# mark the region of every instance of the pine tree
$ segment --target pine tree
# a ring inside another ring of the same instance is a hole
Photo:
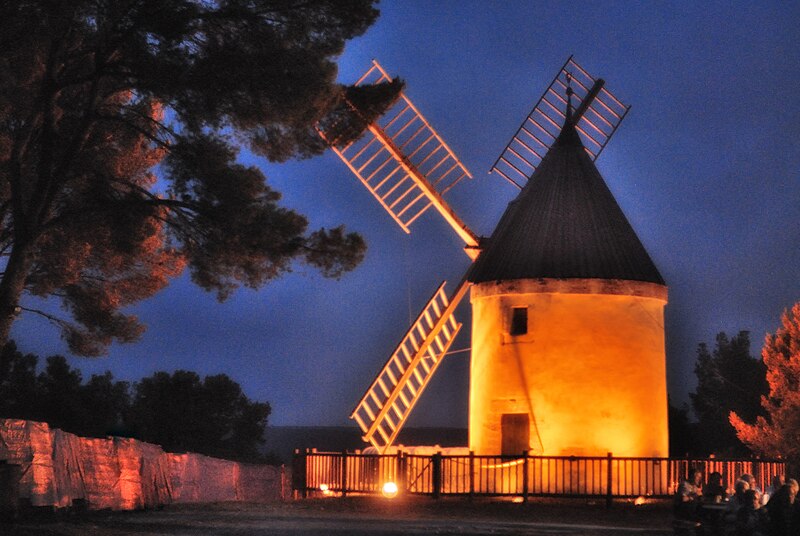
[[[336,59],[347,40],[363,33],[379,15],[372,0],[328,1],[240,0],[19,0],[0,4],[0,346],[4,345],[17,314],[38,313],[57,325],[73,354],[101,355],[113,341],[135,341],[144,327],[123,309],[159,291],[186,268],[196,284],[224,299],[239,285],[258,287],[289,271],[297,260],[316,267],[326,276],[336,277],[358,265],[366,250],[362,237],[339,228],[309,231],[306,217],[280,204],[280,193],[269,187],[261,170],[236,162],[241,146],[276,162],[319,154],[327,147],[315,128],[335,127],[337,143],[359,136],[367,119],[384,110],[397,96],[401,84],[396,81],[376,91],[336,84]],[[57,297],[67,314],[34,308],[25,296]]]
[[[129,413],[129,424],[134,436],[144,441],[161,445],[166,450],[172,452],[195,452],[222,458],[254,462],[262,459],[260,449],[264,442],[264,434],[271,408],[267,402],[254,402],[244,395],[239,385],[224,374],[208,376],[201,380],[196,372],[179,370],[172,373],[158,372],[135,383],[133,389],[134,393]]]
[[[722,332],[716,336],[715,345],[711,352],[705,343],[698,345],[698,355],[695,367],[695,373],[698,381],[695,392],[690,394],[693,411],[698,420],[697,429],[697,442],[692,449],[701,455],[715,454],[734,455],[744,455],[748,453],[746,448],[738,439],[728,420],[729,412],[734,411],[747,419],[754,419],[761,414],[760,402],[761,396],[767,393],[764,363],[751,355],[749,332],[741,331],[731,337]]]
[[[800,381],[800,301],[790,309],[784,312],[781,321],[782,325],[773,335],[767,334],[761,356],[767,368],[766,376],[769,387],[769,394],[761,398],[761,404],[766,416],[759,416],[752,425],[747,423],[741,415],[731,411],[730,420],[740,440],[761,455],[772,457],[784,457],[796,462],[800,461]]]

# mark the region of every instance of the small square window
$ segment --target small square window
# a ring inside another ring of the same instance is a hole
[[[528,331],[528,311],[527,307],[514,307],[513,306],[509,333],[513,336],[526,334]]]

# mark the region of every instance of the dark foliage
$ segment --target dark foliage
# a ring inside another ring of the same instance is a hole
[[[259,286],[287,272],[297,260],[318,268],[328,277],[338,277],[362,260],[366,246],[360,236],[337,229],[309,231],[306,217],[280,205],[280,194],[268,186],[261,170],[236,163],[241,145],[273,161],[319,154],[326,148],[315,125],[338,123],[348,138],[357,137],[366,124],[395,100],[402,84],[397,82],[376,88],[343,87],[335,82],[337,70],[334,61],[347,40],[363,33],[378,15],[372,0],[249,1],[153,0],[22,0],[0,3],[0,258],[4,264],[0,284],[0,344],[4,344],[17,312],[41,314],[58,325],[73,354],[99,355],[112,343],[135,341],[144,329],[134,316],[121,312],[126,306],[155,294],[187,266],[195,283],[225,299],[238,285]],[[25,294],[61,299],[67,317],[25,306]],[[159,185],[153,171],[159,163],[162,181]]]
[[[12,418],[33,418],[35,414],[35,408],[38,403],[37,366],[38,358],[31,354],[23,354],[19,352],[14,341],[9,341],[0,351],[0,415]]]
[[[711,453],[726,455],[748,455],[749,451],[737,437],[735,430],[729,421],[729,415],[732,411],[751,422],[763,413],[760,402],[763,395],[767,394],[766,369],[762,360],[752,357],[750,350],[749,332],[742,331],[730,338],[724,333],[717,334],[715,348],[711,353],[704,342],[699,345],[695,371],[698,381],[696,391],[690,394],[692,408],[697,419],[697,451],[703,456]]]
[[[259,461],[261,457],[259,450],[264,441],[263,435],[271,409],[268,403],[251,402],[242,392],[239,385],[225,375],[208,376],[202,381],[196,373],[182,370],[173,373],[159,372],[135,384],[135,394],[130,412],[130,420],[135,436],[145,441],[162,445],[165,450],[172,452],[197,452],[217,457],[245,461]]]
[[[86,437],[103,437],[111,434],[124,435],[125,419],[130,403],[128,382],[115,382],[110,372],[100,375],[93,375],[85,383],[79,370],[71,368],[63,356],[48,356],[43,370],[37,373],[38,358],[30,354],[25,355],[18,351],[14,341],[9,341],[0,352],[0,417],[26,419],[47,422],[50,426]]]
[[[21,354],[12,340],[0,351],[0,417],[24,419],[46,422],[52,427],[85,437],[126,436],[161,445],[166,450],[172,452],[190,451],[222,458],[248,462],[270,462],[261,452],[267,420],[271,410],[268,403],[250,401],[243,393],[239,385],[226,375],[208,376],[202,380],[195,372],[179,371],[174,373],[158,372],[133,384],[115,380],[110,372],[93,376],[85,383],[79,371],[70,367],[63,356],[48,356],[44,370],[38,373],[36,356]]]
[[[689,455],[699,455],[697,448],[697,428],[696,423],[691,422],[689,415],[689,410],[686,404],[679,407],[674,405],[671,400],[668,400],[669,451],[670,457],[681,457]]]
[[[338,106],[331,111],[320,123],[319,127],[323,132],[325,140],[331,145],[343,146],[358,139],[368,126],[380,116],[398,97],[403,84],[397,79],[389,83],[380,84],[362,87],[349,87],[345,92],[345,97]]]

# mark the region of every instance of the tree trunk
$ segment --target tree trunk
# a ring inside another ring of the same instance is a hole
[[[18,307],[20,298],[24,290],[30,266],[30,261],[27,247],[15,244],[11,253],[0,283],[0,348],[5,345],[8,340],[10,331],[19,311]]]

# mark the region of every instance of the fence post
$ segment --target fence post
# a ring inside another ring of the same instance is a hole
[[[433,488],[433,499],[439,499],[441,495],[442,483],[442,456],[441,452],[437,452],[432,458],[433,468],[432,466]]]
[[[300,470],[301,494],[302,498],[308,498],[308,459],[309,449],[305,449],[302,453],[300,460]]]
[[[612,453],[608,451],[607,456],[607,483],[606,504],[606,508],[609,509],[612,507],[613,500],[612,489]]]
[[[474,480],[474,467],[475,469],[474,460],[475,460],[474,451],[470,450],[469,453],[469,499],[472,500],[474,496],[475,489]]]
[[[286,479],[286,469],[285,464],[281,464],[280,467],[279,478],[280,476],[279,489],[279,495],[282,502],[287,500]]]
[[[759,457],[755,455],[755,459],[752,463],[752,472],[753,476],[757,483],[760,483],[760,489],[765,490],[767,486],[764,481],[761,475],[761,465],[758,461]]]
[[[303,499],[307,498],[307,493],[306,457],[307,451],[302,451],[299,449],[295,449],[293,454],[291,475],[292,481],[292,490]]]
[[[529,474],[529,462],[528,451],[526,450],[522,452],[523,460],[523,502],[528,502]]]
[[[347,491],[347,451],[343,450],[341,453],[342,458],[341,469],[341,494],[342,498],[346,497]]]
[[[400,449],[397,453],[396,466],[396,475],[398,490],[404,493],[408,491],[406,488],[407,487],[406,468],[406,460],[404,454]]]

